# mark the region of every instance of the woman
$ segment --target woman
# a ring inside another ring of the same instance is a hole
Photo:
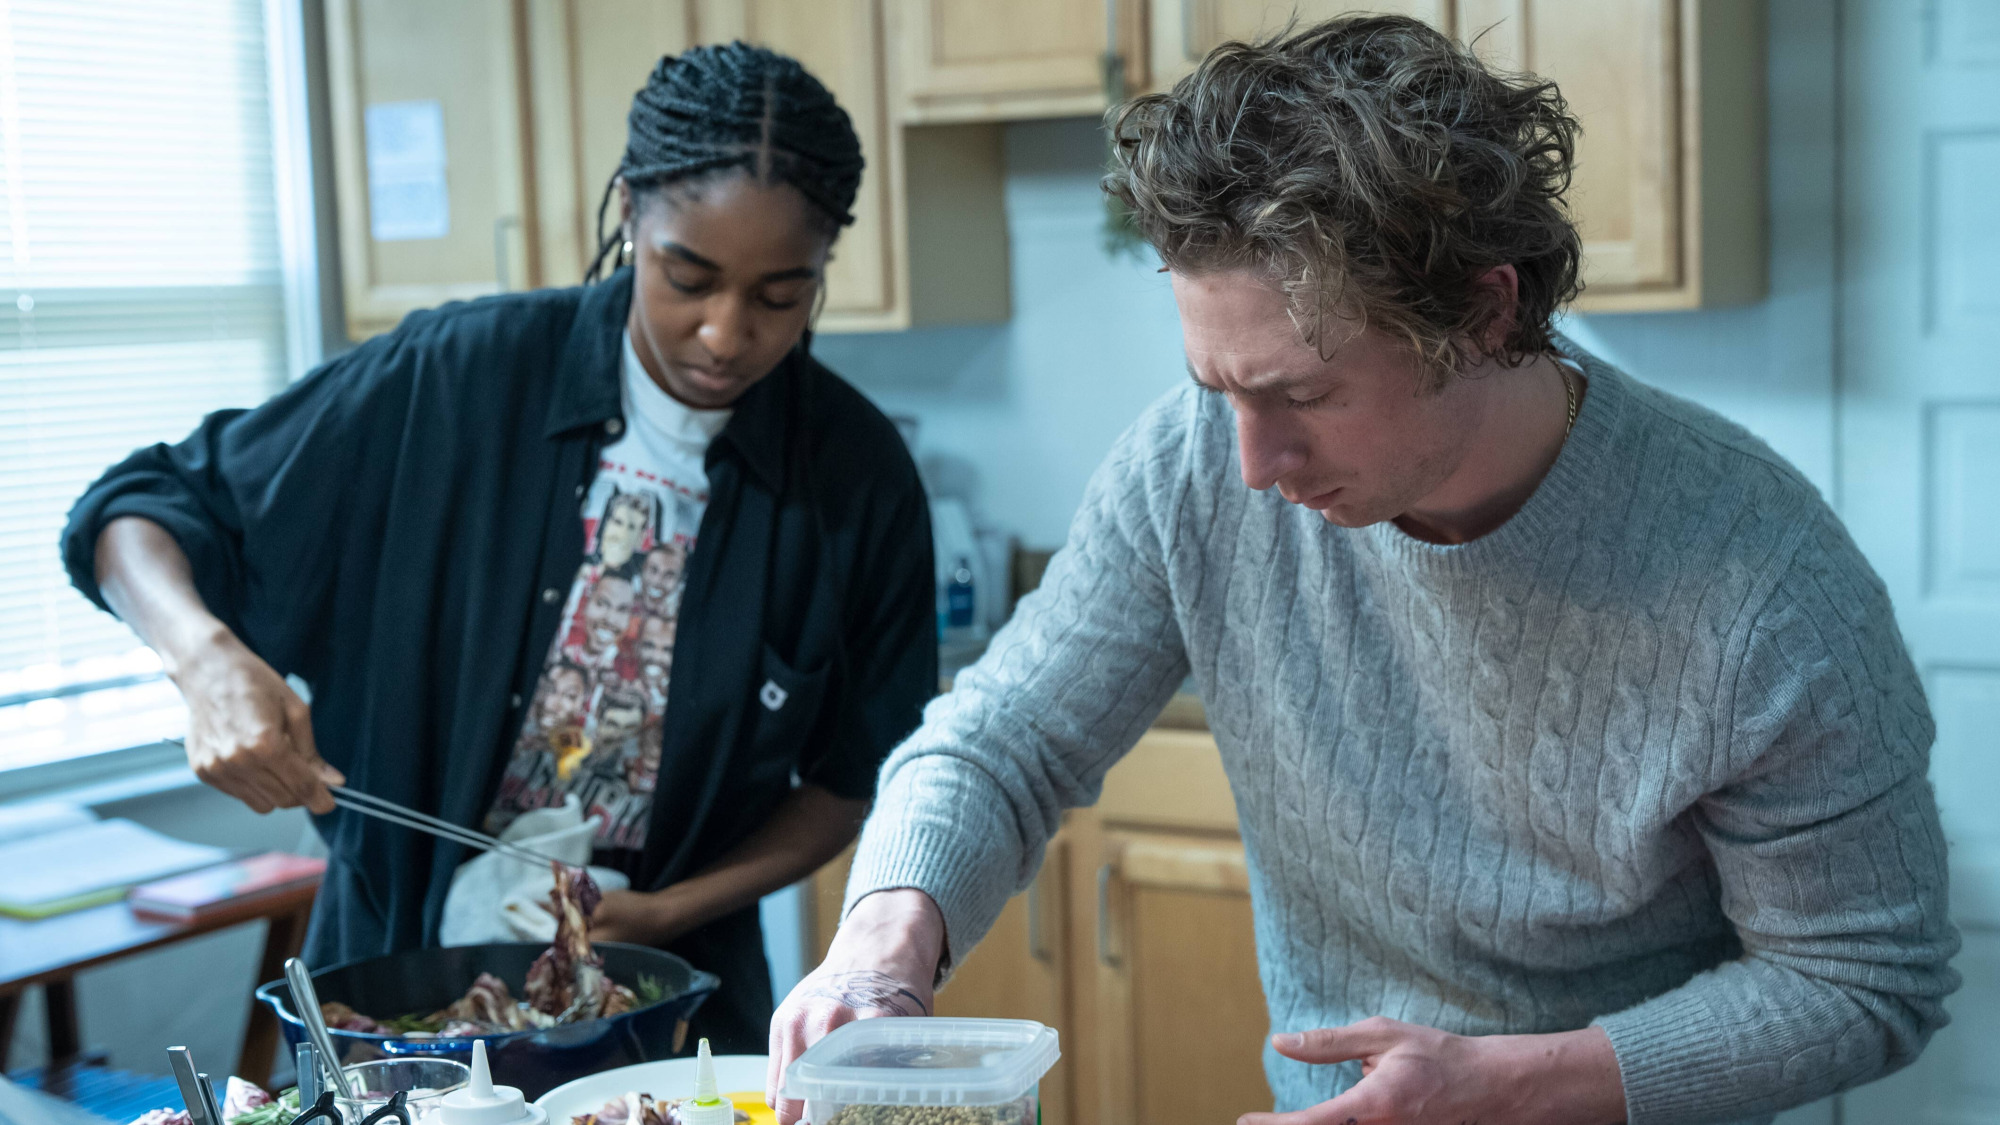
[[[156,650],[189,704],[189,761],[201,779],[257,809],[307,805],[332,854],[306,950],[317,965],[433,943],[460,848],[334,810],[327,786],[338,783],[496,833],[522,812],[576,796],[602,818],[594,861],[627,872],[635,890],[608,894],[591,921],[595,937],[667,947],[724,980],[696,1023],[721,1051],[762,1052],[772,1005],[755,904],[833,857],[854,835],[882,757],[915,723],[936,682],[932,564],[925,494],[891,423],[807,352],[829,250],[855,196],[863,161],[847,115],[795,60],[735,43],[662,60],[632,104],[629,146],[612,184],[623,218],[598,255],[631,262],[586,288],[511,294],[415,314],[254,410],[218,412],[180,444],[142,449],[94,484],[72,512],[63,552],[77,587],[132,625]],[[672,593],[643,591],[644,561],[658,549],[678,561]]]

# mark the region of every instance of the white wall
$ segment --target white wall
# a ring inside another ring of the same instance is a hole
[[[941,490],[970,497],[985,519],[1035,545],[1059,545],[1089,476],[1117,436],[1146,404],[1186,376],[1171,292],[1151,255],[1112,260],[1099,249],[1103,206],[1096,180],[1104,149],[1093,120],[1074,119],[1009,126],[1006,136],[1006,202],[1011,241],[1012,318],[1004,324],[923,329],[897,334],[822,336],[815,340],[815,354],[890,411],[920,418],[919,454],[947,457],[949,464],[925,466]]]

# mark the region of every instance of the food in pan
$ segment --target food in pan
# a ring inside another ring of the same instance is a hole
[[[522,999],[516,999],[505,982],[490,973],[481,973],[464,996],[446,1007],[426,1015],[411,1013],[382,1022],[337,1002],[322,1002],[321,1013],[329,1028],[406,1037],[461,1037],[544,1028],[622,1014],[659,997],[657,985],[642,978],[638,991],[609,979],[588,938],[588,919],[602,898],[601,892],[585,870],[552,863],[556,883],[549,896],[559,924],[553,944],[530,966]]]

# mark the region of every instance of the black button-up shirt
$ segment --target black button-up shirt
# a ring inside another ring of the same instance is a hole
[[[310,684],[316,745],[356,789],[477,827],[492,801],[584,549],[580,504],[604,446],[623,429],[619,351],[632,288],[629,269],[594,287],[513,294],[423,312],[321,368],[257,409],[218,411],[180,444],[146,447],[111,469],[76,503],[63,537],[64,558],[76,587],[102,605],[94,579],[95,540],[107,521],[131,514],[162,524],[188,554],[202,598],[263,659]],[[881,759],[916,723],[937,682],[934,579],[927,502],[912,460],[890,421],[801,347],[743,396],[706,456],[711,496],[687,570],[654,804],[634,887],[661,888],[712,862],[761,824],[798,776],[852,799],[870,796]],[[460,847],[337,811],[316,821],[333,855],[308,942],[309,959],[320,965],[434,942],[451,874],[466,856]],[[688,949],[698,964],[756,940],[754,908]],[[760,945],[733,965],[705,964],[726,977],[764,971]]]

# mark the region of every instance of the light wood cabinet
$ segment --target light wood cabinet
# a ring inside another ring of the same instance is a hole
[[[388,329],[411,310],[536,283],[539,270],[534,233],[534,195],[525,92],[526,27],[521,5],[490,0],[328,0],[325,6],[329,95],[344,298],[349,334],[357,339]],[[372,194],[367,154],[371,124],[378,152],[396,151],[398,167],[379,160]],[[431,125],[442,125],[441,153]],[[433,195],[441,176],[444,198]]]
[[[1107,107],[1103,61],[1107,43],[1114,37],[1127,64],[1124,79],[1128,89],[1145,83],[1143,8],[1133,0],[886,0],[890,35],[899,67],[899,115],[906,122],[1025,119],[1100,113]]]
[[[1106,1125],[1202,1125],[1269,1108],[1271,1100],[1260,1058],[1268,1017],[1258,974],[1243,844],[1232,837],[1113,828],[1103,834],[1096,876],[1098,889],[1094,946],[1095,1036],[1084,1048],[1095,1053],[1098,1079],[1093,1120]]]
[[[387,330],[410,310],[513,288],[577,284],[598,248],[598,208],[623,155],[630,101],[660,57],[702,43],[745,39],[793,55],[828,86],[851,116],[867,161],[851,225],[841,233],[829,269],[819,331],[883,331],[924,323],[1004,320],[1009,306],[1001,134],[990,122],[919,130],[894,125],[889,110],[894,70],[887,61],[880,0],[424,0],[329,0],[327,15],[342,254],[350,336],[360,338]],[[371,105],[426,97],[443,102],[452,224],[448,237],[417,242],[377,241],[371,237],[364,121]],[[619,221],[615,199],[605,213],[604,232],[610,238]]]
[[[1360,5],[1343,0],[1152,0],[1149,9],[1151,87],[1164,90],[1193,70],[1209,51],[1226,41],[1254,41],[1294,24],[1302,29],[1320,21],[1357,10],[1410,15],[1448,30],[1451,25],[1450,0],[1380,0]]]
[[[1043,1083],[1044,1125],[1210,1125],[1271,1104],[1260,1057],[1269,1023],[1257,970],[1246,863],[1227,782],[1212,737],[1200,730],[1156,728],[1108,775],[1098,805],[1070,812],[1032,888],[1011,900],[987,937],[969,953],[937,1000],[939,1014],[1034,1019],[1059,1029],[1064,1059]],[[813,947],[822,956],[838,919],[850,859],[845,855],[813,877],[809,898]]]
[[[1763,4],[1754,0],[1567,0],[1456,0],[1459,33],[1495,64],[1535,72],[1556,81],[1582,125],[1569,199],[1583,238],[1585,292],[1576,307],[1585,312],[1668,310],[1748,302],[1766,292]]]
[[[1349,6],[1336,0],[1005,0],[326,0],[328,66],[343,287],[351,336],[382,332],[410,310],[509,288],[575,284],[597,248],[597,207],[622,152],[630,98],[657,59],[696,43],[742,38],[798,56],[848,108],[868,157],[855,216],[834,250],[820,331],[886,331],[918,324],[1002,320],[1010,313],[1001,121],[1103,111],[1103,48],[1115,36],[1129,90],[1167,88],[1215,45],[1333,16]],[[1585,241],[1583,312],[1682,309],[1755,300],[1764,293],[1763,0],[1377,0],[1371,8],[1413,14],[1469,41],[1492,62],[1553,77],[1583,123],[1570,200]],[[434,104],[442,121],[446,226],[432,235],[373,238],[367,129],[371,108]]]
[[[1412,15],[1474,44],[1481,56],[1506,69],[1528,71],[1555,80],[1582,125],[1569,200],[1583,239],[1585,293],[1576,306],[1583,311],[1634,311],[1691,308],[1756,301],[1765,291],[1762,2],[1749,0],[1380,0],[1366,9]],[[1220,42],[1268,35],[1295,19],[1301,27],[1352,8],[1334,0],[1151,0],[1152,87],[1165,90]]]

